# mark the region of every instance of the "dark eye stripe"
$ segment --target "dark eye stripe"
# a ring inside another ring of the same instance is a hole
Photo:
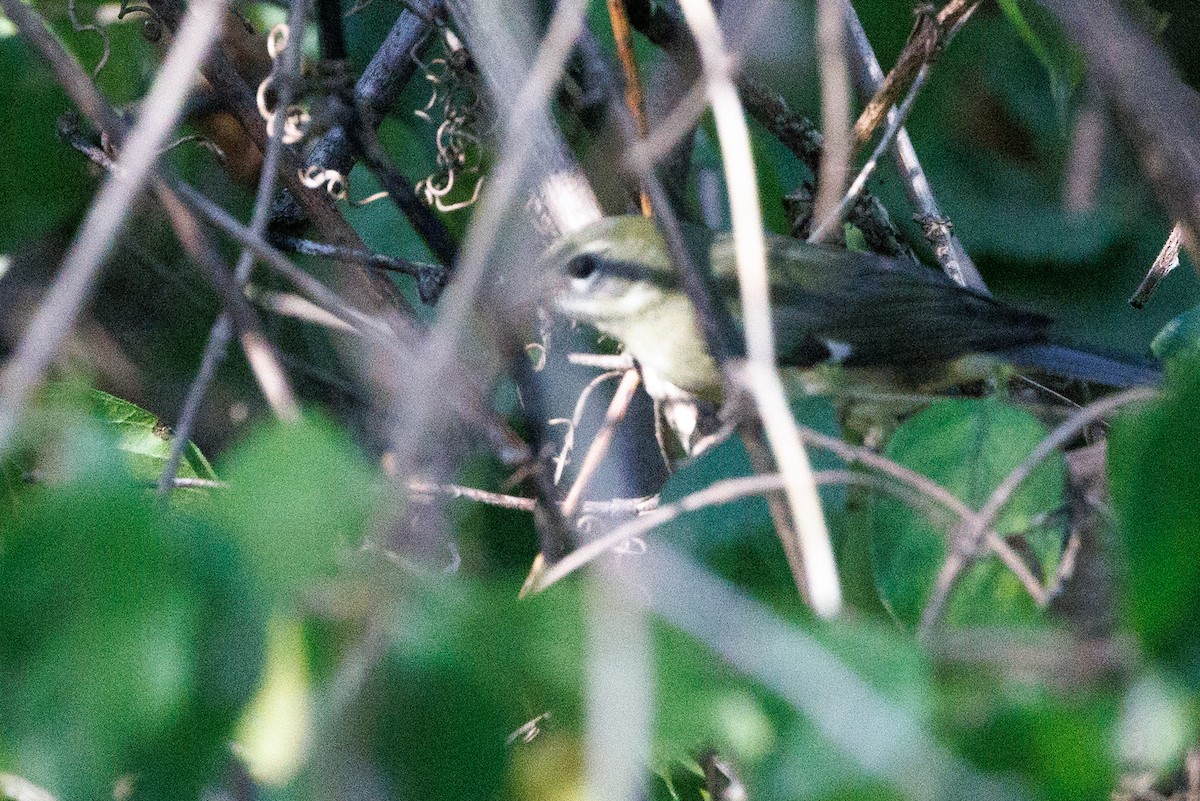
[[[600,268],[600,261],[595,255],[588,253],[583,253],[575,256],[568,261],[566,267],[566,272],[571,278],[580,279],[586,279],[595,273]]]
[[[565,265],[564,270],[571,279],[587,279],[601,272],[605,278],[622,279],[626,281],[643,281],[658,287],[674,288],[678,286],[677,276],[672,269],[653,269],[635,262],[612,258],[596,253],[580,253],[569,259]]]

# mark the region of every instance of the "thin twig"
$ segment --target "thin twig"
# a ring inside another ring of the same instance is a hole
[[[263,330],[255,313],[230,270],[201,228],[199,220],[174,190],[160,176],[152,179],[152,186],[160,204],[167,214],[175,234],[195,264],[215,290],[229,316],[252,372],[268,404],[277,417],[286,422],[296,422],[300,419],[299,406],[282,365],[281,357]]]
[[[465,486],[448,484],[435,484],[427,482],[413,481],[409,482],[409,490],[417,495],[437,495],[455,498],[462,498],[505,509],[528,512],[534,512],[537,506],[537,499],[502,494]]]
[[[895,155],[898,173],[902,178],[911,203],[917,208],[917,218],[940,266],[956,283],[988,294],[987,287],[973,262],[954,233],[950,222],[938,203],[907,132],[902,128],[896,135]],[[847,45],[855,57],[851,60],[858,95],[865,98],[873,97],[883,82],[884,75],[860,20],[850,1],[842,0],[847,32]]]
[[[847,213],[855,205],[883,154],[889,149],[907,117],[915,99],[928,74],[928,65],[924,65],[913,80],[909,91],[896,113],[888,116],[888,126],[873,152],[852,183],[836,209],[816,226],[807,240],[812,243],[819,243],[832,241],[840,231],[842,223]]]
[[[805,579],[814,611],[821,617],[835,616],[841,607],[841,593],[831,544],[809,462],[787,402],[776,364],[765,247],[755,168],[746,124],[731,76],[719,26],[709,0],[682,0],[680,5],[697,43],[722,151],[730,203],[748,361],[741,376],[755,400],[781,474],[787,478],[787,495],[804,559]]]
[[[833,213],[845,191],[854,157],[854,143],[851,137],[851,86],[846,52],[844,14],[841,0],[816,0],[816,36],[821,85],[821,107],[824,139],[818,176],[813,219],[824,220]]]
[[[916,22],[907,42],[896,63],[868,103],[854,127],[855,142],[860,146],[869,140],[873,132],[883,121],[888,111],[906,91],[906,85],[913,81],[935,61],[956,33],[980,5],[980,0],[952,0],[934,16],[931,9],[918,8]]]
[[[617,370],[624,371],[634,367],[634,359],[626,353],[625,354],[611,355],[573,352],[567,354],[567,363],[583,366],[598,368],[606,371]]]
[[[457,244],[442,220],[418,195],[411,180],[398,169],[380,142],[373,128],[365,124],[356,112],[350,112],[347,126],[348,134],[361,160],[386,190],[390,199],[407,219],[437,259],[446,265],[453,265],[457,259]]]
[[[1179,252],[1183,231],[1183,223],[1176,223],[1173,227],[1160,251],[1142,281],[1129,300],[1130,305],[1137,309],[1142,309],[1166,275],[1179,265]]]
[[[264,239],[248,229],[217,204],[188,185],[183,184],[176,186],[181,196],[198,214],[244,247],[248,248],[266,265],[290,281],[318,306],[359,330],[363,334],[377,333],[381,337],[386,337],[395,333],[382,321],[351,306],[338,294],[324,285],[316,278],[291,262]]]
[[[738,89],[749,113],[814,174],[818,175],[823,138],[816,126],[802,116],[791,111],[783,97],[751,76],[743,74],[738,77]],[[873,252],[916,261],[916,257],[893,223],[887,210],[877,198],[864,189],[856,202],[849,208],[848,220],[862,232],[867,245]]]
[[[173,479],[173,486],[176,488],[194,488],[217,489],[227,489],[230,485],[226,482],[218,480],[186,477],[177,477]]]
[[[613,529],[602,536],[579,547],[542,572],[531,585],[531,592],[540,592],[630,539],[639,537],[686,513],[733,502],[750,497],[782,492],[785,488],[785,481],[778,472],[745,477],[720,480],[671,504],[663,505]],[[831,470],[814,472],[814,479],[821,485],[856,485],[891,494],[907,502],[919,502],[919,497],[904,488],[869,475],[845,470]]]
[[[948,490],[926,476],[885,457],[863,446],[856,446],[804,426],[800,426],[801,435],[807,444],[830,451],[851,465],[860,464],[878,471],[912,487],[916,491],[928,497],[956,515],[961,520],[975,514],[973,510]]]
[[[279,180],[299,203],[320,234],[324,241],[357,250],[365,249],[361,239],[325,192],[309,190],[302,181],[303,161],[289,148],[282,148],[280,156]],[[412,318],[402,314],[412,310],[404,297],[385,275],[350,263],[338,274],[344,286],[343,291],[352,302],[373,312],[387,312],[386,321],[401,339],[414,340],[420,335]],[[268,146],[266,127],[257,107],[254,93],[238,73],[230,58],[215,48],[200,70],[223,104],[237,120],[259,150],[265,154]],[[179,0],[148,0],[160,21],[173,31],[181,12]]]
[[[152,177],[157,156],[177,124],[192,83],[190,78],[217,37],[225,7],[223,0],[195,0],[154,83],[141,106],[143,113],[121,149],[121,170],[111,173],[96,197],[55,280],[0,376],[0,451],[5,449],[20,419],[25,406],[73,326],[138,196]],[[0,0],[0,8],[59,74],[78,72],[62,84],[69,90],[78,83],[91,83],[84,72],[47,31],[37,14],[18,0]]]
[[[441,264],[418,262],[365,250],[359,250],[292,236],[279,234],[271,236],[271,241],[282,250],[303,255],[334,259],[415,277],[422,301],[430,305],[436,303],[441,291],[449,280],[450,268]]]
[[[1127,404],[1149,399],[1157,396],[1157,390],[1141,387],[1118,393],[1094,402],[1075,412],[1046,436],[1021,464],[1014,468],[995,490],[978,512],[971,524],[976,534],[990,528],[1004,506],[1020,486],[1049,455],[1070,441],[1089,425]]]
[[[1053,599],[1061,592],[1066,583],[1074,577],[1083,540],[1080,527],[1076,526],[1071,526],[1068,539],[1054,574],[1046,585],[1046,593],[1049,599]]]
[[[594,437],[577,474],[576,478],[561,506],[563,516],[569,518],[573,516],[579,505],[584,490],[608,451],[617,428],[624,419],[634,395],[640,383],[640,376],[637,370],[631,369],[626,371],[610,403],[603,425]]]
[[[952,592],[970,561],[966,554],[954,548],[950,548],[939,570],[934,589],[922,612],[918,628],[918,636],[923,641],[927,641],[937,623],[942,617]]]
[[[641,87],[639,73],[628,16],[623,0],[607,0],[607,7],[618,55],[625,77],[625,102],[634,120],[639,137],[645,138],[648,132],[645,105]],[[643,214],[649,216],[651,212],[649,199],[644,190],[639,197]]]
[[[420,496],[438,496],[463,499],[511,510],[534,513],[540,508],[537,498],[510,495],[454,484],[437,484],[419,481],[411,481],[408,486],[416,501],[422,500]],[[586,501],[581,505],[584,516],[604,515],[614,517],[627,517],[646,513],[658,507],[659,501],[658,496],[632,498],[617,498],[604,501]]]
[[[1084,428],[1126,404],[1155,397],[1157,391],[1146,388],[1135,388],[1097,401],[1077,411],[1047,435],[1029,455],[995,489],[981,508],[964,519],[962,526],[955,535],[951,550],[943,564],[936,589],[923,611],[920,626],[922,636],[927,636],[938,623],[944,611],[948,595],[962,574],[982,552],[990,551],[997,554],[1018,578],[1035,601],[1043,607],[1052,596],[1030,573],[1026,564],[992,529],[996,518],[1019,487],[1048,456],[1074,438]]]
[[[188,391],[172,437],[168,458],[159,480],[159,493],[165,493],[172,489],[174,479],[205,397],[221,363],[224,359],[233,330],[233,323],[228,312],[223,312],[210,330],[199,368]],[[288,19],[289,41],[280,57],[273,66],[271,75],[277,92],[276,108],[283,110],[290,108],[295,90],[295,79],[298,74],[305,22],[305,0],[292,0]],[[277,173],[285,125],[277,125],[268,143],[261,170],[249,229],[260,237],[266,229]],[[234,270],[234,279],[240,289],[248,282],[254,262],[253,251],[244,246]]]
[[[575,434],[583,415],[586,405],[592,394],[602,383],[622,375],[625,369],[613,369],[591,379],[583,388],[578,395],[571,418],[564,420],[550,420],[549,425],[566,425],[567,429],[562,446],[557,456],[553,460],[556,465],[553,482],[556,486],[560,482],[574,444]]]
[[[292,292],[281,292],[261,287],[249,282],[245,287],[245,295],[256,305],[275,314],[313,324],[343,333],[358,335],[362,333],[358,329],[304,297]]]
[[[441,383],[443,374],[459,346],[459,342],[483,285],[487,261],[534,152],[526,127],[544,108],[555,88],[575,41],[584,26],[585,0],[569,0],[558,4],[527,80],[512,103],[504,138],[488,192],[482,196],[456,266],[456,280],[441,303],[441,311],[428,339],[425,355],[425,368],[414,376],[405,392],[413,401],[403,431],[397,433],[394,449],[401,464],[408,464],[413,455],[417,438],[427,435],[428,424],[437,404],[429,402],[440,395],[433,389]]]
[[[707,110],[708,105],[704,81],[698,81],[687,91],[672,110],[648,132],[631,146],[628,157],[631,163],[656,164],[671,154],[681,141],[692,132]]]
[[[377,50],[355,84],[354,99],[362,124],[377,127],[416,71],[421,50],[430,41],[435,22],[444,12],[444,3],[436,0],[409,0],[408,7],[403,8],[384,41]],[[350,175],[355,159],[354,149],[344,126],[335,124],[313,144],[305,166],[337,171],[343,175]],[[276,220],[289,220],[302,215],[297,199],[288,193],[279,203],[274,213]]]
[[[983,538],[983,543],[992,554],[993,552],[1018,580],[1029,595],[1040,608],[1047,605],[1050,599],[1050,595],[1042,585],[1038,577],[1034,575],[1028,563],[1001,537],[994,530],[989,530]],[[974,550],[968,552],[974,557]]]

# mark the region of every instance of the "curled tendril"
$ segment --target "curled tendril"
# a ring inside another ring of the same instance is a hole
[[[485,111],[469,54],[454,32],[444,27],[441,33],[444,56],[432,59],[426,64],[415,58],[431,88],[429,99],[422,108],[414,111],[415,116],[436,127],[433,138],[437,154],[435,171],[418,182],[416,189],[427,204],[444,213],[468,207],[476,202],[483,187],[481,134],[477,130]],[[473,180],[468,199],[452,202],[446,199],[456,186],[460,187]]]
[[[219,147],[216,143],[204,136],[194,134],[184,136],[167,145],[160,151],[160,155],[165,154],[175,149],[184,145],[193,143],[209,151],[223,164],[228,162],[227,156],[223,149]]]
[[[335,200],[343,200],[359,208],[389,196],[386,191],[380,191],[359,200],[349,198],[349,178],[336,170],[323,168],[319,165],[311,165],[299,173],[299,178],[302,184],[311,189],[323,189]]]
[[[107,31],[104,27],[91,23],[81,23],[78,19],[76,11],[76,0],[68,0],[67,6],[68,16],[73,29],[76,33],[89,32],[94,32],[101,38],[103,51],[100,59],[92,73],[93,78],[97,78],[111,56],[111,45]]]
[[[294,104],[287,107],[282,115],[283,123],[282,142],[287,145],[295,144],[303,138],[310,120],[310,114],[300,105]],[[258,86],[256,94],[256,104],[259,112],[265,121],[268,136],[275,136],[280,115],[268,102],[268,95],[274,80],[274,70]],[[276,61],[286,47],[289,39],[289,30],[286,24],[282,23],[272,27],[267,39],[267,50],[272,61]]]
[[[267,40],[267,48],[269,56],[273,61],[277,59],[287,47],[289,39],[290,27],[285,23],[275,25],[270,31]]]

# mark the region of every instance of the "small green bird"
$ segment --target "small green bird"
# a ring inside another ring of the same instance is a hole
[[[875,255],[814,245],[781,236],[766,235],[773,320],[780,365],[808,369],[833,361],[852,373],[868,373],[871,384],[911,391],[963,382],[964,357],[990,353],[1007,362],[1108,386],[1156,384],[1162,375],[1156,365],[1101,356],[1049,343],[1050,318],[1013,307],[986,295],[960,287],[940,271]],[[722,401],[722,377],[653,220],[624,215],[600,220],[550,246],[542,262],[563,276],[556,299],[557,308],[567,316],[589,324],[620,341],[641,366],[648,391],[656,400],[696,398],[714,403]],[[688,226],[684,233],[695,263],[710,267],[713,294],[727,301],[734,319],[739,315],[735,254],[731,235]],[[727,341],[739,344],[741,336],[729,336]],[[944,380],[948,370],[957,380]]]

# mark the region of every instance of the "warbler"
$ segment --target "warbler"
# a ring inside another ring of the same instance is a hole
[[[1050,342],[1051,318],[1015,307],[958,285],[939,270],[876,255],[810,244],[782,236],[766,234],[767,257],[777,355],[782,366],[806,369],[837,363],[849,374],[865,374],[873,387],[889,386],[900,391],[926,391],[980,377],[978,354],[990,354],[1018,367],[1033,368],[1079,380],[1111,386],[1155,384],[1161,372],[1153,363],[1094,354]],[[606,217],[556,242],[543,256],[544,266],[560,275],[555,302],[560,312],[620,341],[641,367],[648,392],[659,402],[702,401],[719,405],[724,395],[722,374],[706,343],[699,321],[654,222],[643,216]],[[725,302],[735,322],[739,313],[735,255],[732,235],[689,226],[683,230],[691,257],[708,273],[712,294]],[[723,339],[736,348],[742,337],[728,333]]]

